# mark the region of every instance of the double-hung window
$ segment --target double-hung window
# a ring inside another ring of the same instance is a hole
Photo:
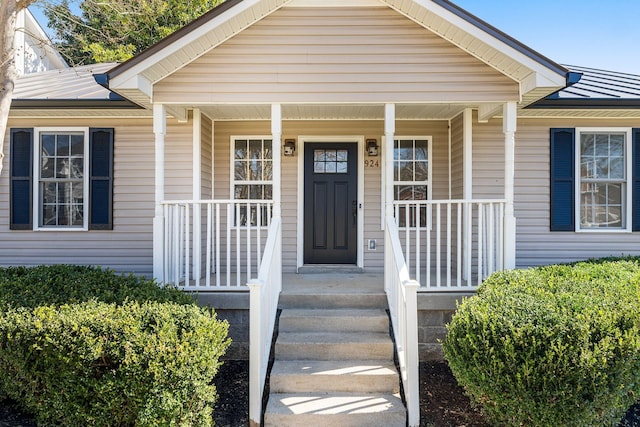
[[[412,201],[429,200],[431,196],[431,137],[397,137],[394,142],[393,177],[394,201]],[[428,222],[426,205],[414,205],[410,204],[397,204],[395,213],[400,227],[416,227],[417,223],[421,227],[426,227]]]
[[[77,127],[67,128],[44,128],[10,128],[10,160],[9,164],[10,192],[10,229],[15,230],[113,230],[113,175],[114,129]]]
[[[577,221],[580,230],[630,230],[630,215],[631,187],[629,183],[630,172],[630,129],[603,129],[577,128],[576,133],[576,148],[578,165],[577,169],[577,199],[576,203]]]
[[[271,137],[232,137],[233,150],[232,157],[232,194],[234,200],[260,201],[273,200],[273,154]],[[270,207],[249,202],[245,204],[240,204],[236,211],[234,224],[239,225],[247,225],[247,217],[251,226],[264,225],[268,223]]]
[[[34,162],[35,178],[37,182],[34,193],[35,219],[38,228],[87,228],[86,204],[88,200],[88,182],[86,154],[88,153],[88,128],[70,130],[36,129],[36,138],[37,144]]]

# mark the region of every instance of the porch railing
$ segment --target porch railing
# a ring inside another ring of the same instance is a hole
[[[421,291],[447,291],[474,290],[490,274],[504,268],[505,251],[504,253],[505,200],[432,200],[428,201],[394,201],[394,223],[398,226],[399,236],[410,276],[421,283]]]
[[[278,298],[282,287],[281,254],[281,218],[274,218],[268,230],[268,238],[266,242],[263,261],[260,268],[257,279],[253,279],[248,282],[250,293],[250,368],[249,413],[251,424],[255,426],[260,425],[262,413],[262,406],[263,394],[274,328],[277,312]]]
[[[265,242],[267,238],[267,229],[271,222],[273,202],[257,200],[180,200],[163,202],[165,222],[164,233],[164,282],[173,284],[187,290],[206,290],[238,288],[244,285],[257,274],[261,266]]]
[[[387,217],[385,232],[385,287],[396,346],[402,381],[407,407],[408,427],[417,427],[420,423],[419,390],[418,360],[417,291],[420,285],[417,281],[410,279],[408,268],[403,255],[397,226],[394,217]]]

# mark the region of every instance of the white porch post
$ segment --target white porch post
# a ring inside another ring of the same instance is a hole
[[[282,134],[282,110],[280,104],[272,104],[271,113],[272,146],[273,166],[273,198],[274,202],[273,211],[273,217],[277,218],[281,217],[281,156]]]
[[[515,173],[515,135],[517,124],[517,107],[515,102],[507,102],[503,108],[503,129],[505,140],[505,168],[504,189],[506,202],[505,213],[504,248],[505,259],[504,260],[504,269],[515,269],[516,261],[516,221],[514,213],[514,195]]]
[[[468,202],[464,205],[463,216],[464,220],[463,237],[463,257],[464,261],[463,266],[463,277],[470,285],[472,269],[472,206],[470,202],[473,198],[473,113],[472,109],[468,108],[463,111],[463,199]]]
[[[192,187],[192,196],[194,201],[198,201],[202,199],[201,172],[201,113],[200,109],[196,108],[193,111],[193,147],[192,168],[193,172]],[[200,286],[202,252],[201,241],[201,214],[202,206],[194,203],[193,210],[193,277],[195,281],[195,286]]]
[[[393,182],[393,173],[394,169],[393,160],[394,151],[395,129],[395,121],[396,117],[395,104],[386,104],[385,107],[385,169],[386,173],[385,180],[385,216],[393,216],[394,212],[393,199],[394,201]]]
[[[166,112],[163,104],[153,104],[153,130],[155,137],[155,214],[153,222],[153,276],[159,284],[165,282],[164,271],[164,212],[162,204],[161,204],[165,197],[165,146],[166,124]]]

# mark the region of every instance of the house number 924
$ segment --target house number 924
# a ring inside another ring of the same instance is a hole
[[[378,168],[380,167],[380,163],[379,160],[365,160],[364,162],[364,166],[368,168]]]

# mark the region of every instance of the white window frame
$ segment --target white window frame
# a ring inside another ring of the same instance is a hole
[[[574,206],[575,216],[576,232],[587,233],[631,233],[632,229],[632,164],[632,132],[631,128],[625,127],[579,127],[575,129],[575,165],[574,169],[575,187]],[[625,190],[622,195],[623,212],[625,216],[624,221],[624,227],[620,228],[581,228],[581,200],[580,196],[581,186],[581,135],[584,133],[600,133],[604,134],[619,133],[625,134],[624,155],[625,176],[624,180],[625,186]]]
[[[89,152],[89,127],[38,127],[34,129],[34,144],[32,164],[33,166],[33,198],[32,202],[33,206],[33,229],[36,231],[63,231],[67,232],[72,231],[88,231],[89,221],[89,179],[90,175]],[[84,151],[83,156],[84,160],[83,171],[83,226],[46,226],[40,225],[41,194],[40,189],[41,172],[40,165],[41,143],[40,135],[43,133],[55,133],[59,134],[72,133],[83,133],[84,137]]]
[[[395,151],[395,140],[426,140],[428,144],[428,170],[427,193],[427,201],[432,200],[433,182],[432,176],[433,172],[433,137],[425,135],[416,136],[398,135],[394,135],[393,145]],[[388,173],[392,174],[393,202],[396,201],[395,196],[396,198],[395,185],[422,185],[417,183],[423,183],[420,181],[396,181],[394,173],[395,169],[395,159],[392,159],[393,168],[390,172],[386,170],[386,162],[384,156],[386,154],[385,150],[382,150],[383,153],[381,161],[383,166],[381,177],[382,181],[381,186],[382,191],[381,200],[385,200],[386,177]],[[385,213],[385,204],[383,201],[381,211],[382,223],[381,227],[384,231]],[[428,214],[426,227],[417,227],[421,230],[427,230],[431,229],[431,216]],[[386,147],[386,139],[383,135],[381,139]],[[405,229],[405,227],[401,227],[401,229]]]
[[[272,169],[273,167],[273,157],[274,153],[273,146],[274,143],[272,135],[234,135],[230,137],[230,195],[229,199],[235,203],[237,201],[251,202],[264,201],[273,201],[273,199],[236,199],[235,194],[235,186],[239,183],[243,183],[246,185],[271,185],[273,194],[274,181],[273,180],[273,168],[272,171],[272,180],[261,180],[239,181],[235,180],[235,145],[237,140],[262,140],[264,145],[264,140],[271,140],[272,144]],[[239,226],[234,221],[230,223],[230,228],[234,229]],[[262,224],[261,228],[266,228],[268,224]],[[251,226],[251,228],[255,228],[258,226]]]

